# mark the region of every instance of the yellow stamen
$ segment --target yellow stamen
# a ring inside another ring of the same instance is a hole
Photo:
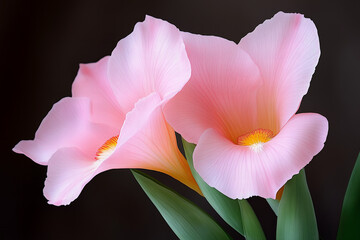
[[[103,160],[110,156],[114,151],[117,144],[117,142],[119,135],[112,137],[109,139],[97,150],[95,158],[97,160]]]
[[[238,137],[238,142],[237,140],[238,145],[249,146],[253,151],[258,152],[262,150],[262,148],[263,144],[271,140],[274,136],[273,132],[271,130],[265,129],[258,129],[251,132]]]

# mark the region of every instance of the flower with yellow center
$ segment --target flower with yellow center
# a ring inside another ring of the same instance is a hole
[[[265,143],[271,140],[274,136],[272,131],[271,130],[261,129],[257,129],[247,134],[240,136],[237,141],[238,145],[249,146],[251,150],[255,152],[259,152],[261,151],[264,144]]]
[[[189,166],[177,147],[175,132],[165,120],[162,110],[164,104],[180,91],[189,79],[191,70],[181,35],[176,27],[164,21],[147,16],[144,22],[136,24],[133,33],[119,42],[110,57],[105,57],[97,63],[82,65],[73,85],[73,97],[63,99],[55,105],[44,119],[35,135],[35,140],[22,141],[13,148],[15,152],[25,154],[39,164],[48,165],[47,178],[45,182],[44,194],[50,204],[59,205],[65,205],[76,199],[86,184],[97,174],[110,169],[125,168],[140,168],[159,171],[167,174],[182,182],[199,193],[201,192],[191,173]]]
[[[183,33],[185,44],[192,68],[191,78],[182,91],[165,106],[165,115],[169,123],[189,142],[197,144],[193,154],[194,167],[205,182],[229,197],[242,199],[257,195],[266,198],[275,198],[278,191],[293,175],[298,173],[323,147],[328,131],[327,119],[315,113],[295,114],[308,87],[320,54],[319,42],[316,28],[312,21],[299,14],[288,14],[280,12],[271,19],[266,21],[242,39],[239,44],[213,36],[205,36]]]

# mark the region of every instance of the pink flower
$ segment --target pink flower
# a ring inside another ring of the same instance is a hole
[[[191,69],[180,32],[176,27],[164,21],[147,16],[144,22],[136,24],[133,33],[120,41],[110,57],[105,57],[96,63],[81,65],[72,89],[73,98],[65,98],[56,103],[42,122],[36,133],[34,141],[22,141],[13,148],[16,153],[23,153],[39,164],[48,165],[48,171],[45,183],[44,194],[51,204],[58,205],[65,205],[76,199],[85,185],[98,173],[115,168],[141,168],[159,171],[170,175],[197,191],[200,192],[186,161],[178,150],[174,131],[166,122],[161,107],[178,92],[182,89],[190,77]]]
[[[308,164],[313,157],[322,149],[328,132],[328,122],[323,116],[313,113],[295,114],[303,97],[307,91],[320,54],[319,42],[316,28],[313,22],[299,14],[287,14],[280,12],[271,19],[266,21],[241,40],[238,45],[222,38],[183,33],[184,40],[192,68],[191,79],[181,92],[167,104],[164,111],[168,121],[186,140],[197,144],[194,153],[194,167],[206,182],[231,198],[246,198],[257,195],[266,198],[275,198],[277,192],[291,177]]]

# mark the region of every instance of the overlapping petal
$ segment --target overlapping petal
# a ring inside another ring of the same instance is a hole
[[[120,41],[112,53],[109,62],[108,72],[110,81],[119,104],[123,112],[129,112],[137,101],[153,92],[157,92],[163,101],[167,101],[183,88],[190,76],[191,72],[190,64],[185,49],[183,40],[178,29],[174,26],[165,21],[146,16],[145,22],[136,24],[133,32],[128,36]]]
[[[167,119],[177,132],[180,132],[185,139],[190,142],[196,143],[204,131],[209,128],[215,129],[222,133],[233,141],[241,134],[245,134],[247,130],[255,127],[256,113],[256,96],[257,88],[261,85],[259,70],[247,53],[242,50],[233,42],[218,37],[210,36],[204,36],[187,33],[183,33],[184,40],[192,68],[192,72],[190,80],[183,90],[166,104],[164,111]]]
[[[122,145],[144,128],[144,127],[149,120],[154,111],[161,105],[161,100],[159,95],[155,91],[147,96],[141,99],[135,103],[135,107],[129,112],[127,113],[126,118],[122,127],[121,130],[118,141],[118,147]]]
[[[313,157],[322,149],[328,132],[328,122],[322,115],[312,113],[294,115],[280,132],[271,140],[262,146],[262,151],[256,152],[252,150],[249,146],[240,146],[235,144],[214,130],[209,129],[202,135],[194,152],[194,166],[201,176],[210,186],[214,187],[229,197],[234,198],[247,198],[253,196],[261,196],[265,198],[275,198],[278,190],[295,174],[308,164]]]
[[[91,113],[92,121],[109,125],[119,129],[122,125],[125,117],[125,115],[120,109],[119,105],[111,87],[107,74],[109,56],[107,56],[95,63],[85,64],[81,64],[79,70],[72,87],[72,97],[85,97],[91,99],[91,107],[92,115]]]
[[[158,171],[169,175],[183,183],[199,193],[201,192],[192,175],[188,164],[186,160],[180,152],[178,148],[174,130],[170,126],[166,121],[162,112],[161,106],[160,105],[145,117],[147,117],[139,131],[133,131],[134,135],[131,136],[125,141],[119,139],[118,148],[104,164],[106,164],[107,168],[138,168]],[[129,120],[138,116],[142,118],[141,111],[147,103],[155,100],[159,96],[153,95],[146,99],[142,99],[142,103],[136,105]],[[134,125],[133,127],[138,127]]]

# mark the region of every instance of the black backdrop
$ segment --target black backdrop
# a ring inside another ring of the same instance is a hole
[[[360,147],[360,103],[359,99],[360,81],[360,20],[359,15],[360,7],[358,1],[335,3],[328,1],[262,1],[182,1],[174,2],[165,0],[143,1],[116,1],[106,0],[52,1],[0,0],[1,102],[2,106],[1,123],[1,188],[0,239],[172,239],[176,237],[135,181],[128,170],[113,170],[99,175],[86,186],[79,198],[68,207],[55,207],[47,204],[42,194],[43,184],[47,168],[36,164],[24,156],[11,152],[11,148],[21,139],[32,139],[39,124],[55,102],[71,93],[71,84],[77,72],[79,63],[93,62],[110,53],[120,39],[128,35],[137,21],[143,21],[145,14],[164,19],[174,24],[183,31],[220,36],[237,42],[247,33],[280,10],[287,12],[299,12],[312,19],[318,28],[322,53],[308,93],[303,99],[299,112],[318,112],[329,119],[329,134],[325,147],[306,168],[308,182],[314,203],[320,234],[325,239],[335,239],[344,194],[350,174]],[[259,198],[250,198],[269,240],[275,238],[276,218],[264,201]],[[154,175],[197,203],[218,220],[232,235],[237,236],[216,214],[202,198],[168,177],[155,173]]]

